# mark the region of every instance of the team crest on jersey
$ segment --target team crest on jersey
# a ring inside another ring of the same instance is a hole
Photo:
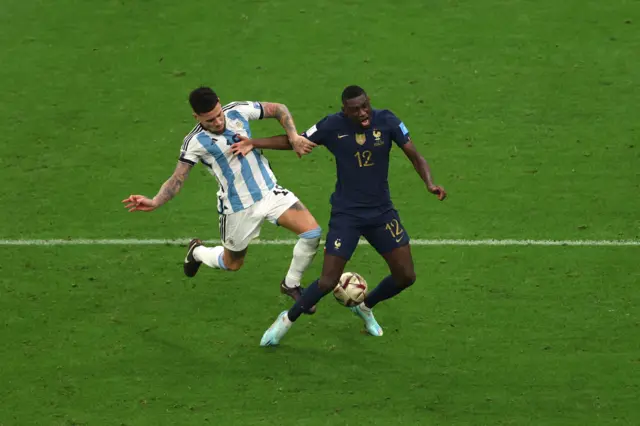
[[[356,142],[360,145],[364,145],[366,141],[366,135],[364,134],[356,134],[355,137]]]
[[[236,120],[229,120],[228,124],[227,125],[230,129],[235,131],[244,130],[244,125],[242,121],[238,119]]]
[[[384,141],[381,138],[381,131],[374,129],[373,133],[372,133],[375,139],[374,146],[379,146],[384,145]]]

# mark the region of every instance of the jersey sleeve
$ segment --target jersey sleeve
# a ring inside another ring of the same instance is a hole
[[[250,102],[239,102],[233,109],[237,111],[244,117],[248,120],[261,120],[264,116],[264,112],[263,107],[261,103],[256,101]]]
[[[314,143],[319,145],[323,145],[327,143],[328,127],[329,129],[328,117],[325,117],[302,134],[306,138]]]
[[[203,149],[202,145],[198,142],[195,136],[191,136],[189,139],[185,139],[180,151],[179,160],[181,162],[192,165],[192,166],[199,162],[203,155]]]
[[[391,112],[389,110],[388,113],[387,122],[390,128],[391,139],[400,147],[411,141],[410,140],[409,131],[403,122]]]

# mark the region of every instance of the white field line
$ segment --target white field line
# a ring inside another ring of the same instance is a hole
[[[640,246],[640,240],[543,240],[521,239],[414,239],[410,243],[415,246],[586,246],[590,247],[603,246]],[[158,245],[184,246],[188,244],[189,239],[183,239],[0,239],[0,246],[52,246],[75,245]],[[293,239],[263,240],[253,240],[252,245],[293,245],[297,241]],[[219,240],[206,240],[207,243],[214,244],[219,243]],[[365,241],[361,240],[359,244],[369,244]]]

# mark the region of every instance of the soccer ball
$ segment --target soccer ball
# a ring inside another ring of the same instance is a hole
[[[337,286],[333,289],[333,294],[337,301],[344,306],[351,307],[355,306],[363,302],[367,293],[367,284],[365,279],[359,274],[351,272],[344,272],[342,275]]]

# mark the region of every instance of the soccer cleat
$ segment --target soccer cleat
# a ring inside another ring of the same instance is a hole
[[[354,307],[351,307],[350,310],[364,321],[366,330],[370,335],[374,336],[379,337],[383,335],[383,330],[377,322],[373,314],[372,310],[367,308],[363,309],[360,304]]]
[[[185,258],[183,268],[184,268],[184,272],[187,277],[193,277],[197,274],[198,270],[202,263],[196,260],[193,254],[195,248],[203,245],[202,241],[198,239],[192,239],[189,244],[187,254]]]
[[[263,335],[259,346],[274,346],[278,345],[283,336],[287,333],[292,324],[286,317],[288,311],[283,311],[276,320]]]
[[[296,302],[301,298],[304,290],[301,286],[291,288],[286,286],[283,279],[280,286],[281,293],[286,295],[292,298]],[[309,314],[314,314],[316,311],[316,307],[315,305],[308,309],[303,312]]]

